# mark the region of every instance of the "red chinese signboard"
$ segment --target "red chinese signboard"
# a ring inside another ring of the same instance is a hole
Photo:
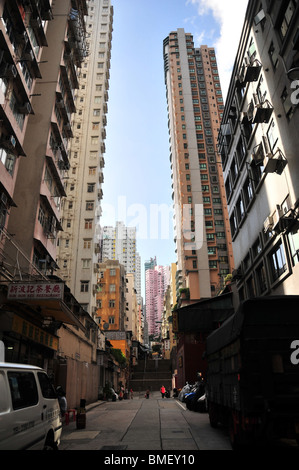
[[[63,299],[64,287],[64,283],[36,283],[32,284],[28,283],[16,283],[8,285],[8,291],[7,298],[10,299]]]

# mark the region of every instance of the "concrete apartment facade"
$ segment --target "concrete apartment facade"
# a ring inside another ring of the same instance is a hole
[[[142,305],[141,290],[141,263],[140,256],[137,250],[136,229],[135,227],[127,227],[122,221],[117,221],[115,227],[109,226],[104,226],[101,231],[100,243],[101,249],[101,261],[110,260],[117,260],[125,267],[126,273],[134,273],[135,287],[137,293],[137,300],[140,305]]]
[[[97,323],[84,306],[91,305],[89,300],[82,304],[75,297],[66,278],[61,278],[59,253],[57,249],[59,234],[63,229],[64,217],[63,201],[70,189],[68,177],[73,159],[69,149],[74,127],[73,118],[77,108],[75,101],[76,91],[79,87],[78,76],[83,63],[88,56],[86,21],[88,9],[86,0],[68,0],[56,3],[46,0],[30,0],[4,1],[0,2],[1,74],[0,78],[1,148],[0,181],[2,197],[1,207],[0,340],[5,345],[5,359],[9,362],[31,363],[45,368],[56,385],[61,384],[67,392],[69,407],[78,406],[82,397],[91,402],[98,398],[99,373],[98,356],[100,348],[104,354],[105,345],[101,341]],[[107,8],[109,19],[110,11],[108,2]]]
[[[238,295],[236,303],[244,299],[261,295],[290,295],[298,293],[299,263],[299,249],[298,218],[299,196],[298,128],[299,120],[298,108],[299,24],[299,6],[297,1],[276,2],[272,1],[254,1],[249,2],[230,84],[219,137],[219,150],[221,155],[232,236],[235,264],[234,279]]]
[[[66,197],[63,203],[62,231],[59,238],[59,244],[58,257],[61,277],[68,285],[82,306],[94,319],[96,312],[96,290],[99,255],[99,220],[101,212],[102,185],[104,178],[103,171],[105,163],[104,157],[108,106],[108,97],[113,24],[113,8],[110,0],[102,0],[98,1],[90,0],[88,4],[88,15],[86,19],[86,44],[89,54],[84,58],[78,79],[78,86],[74,98],[77,111],[72,120],[73,136],[69,147],[70,167],[66,184]]]
[[[189,288],[191,302],[203,298],[209,298],[217,294],[227,274],[231,273],[234,265],[233,260],[230,230],[227,218],[227,210],[222,171],[217,150],[217,138],[224,106],[214,49],[206,46],[195,48],[192,34],[186,34],[183,28],[170,33],[163,43],[165,78],[169,119],[170,157],[173,185],[173,199],[175,211],[175,237],[177,257],[177,288]]]

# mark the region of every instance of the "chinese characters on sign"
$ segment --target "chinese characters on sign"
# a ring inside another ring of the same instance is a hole
[[[48,347],[54,350],[58,350],[58,338],[27,321],[16,315],[15,314],[13,318],[12,331],[13,331],[40,344]]]
[[[8,293],[7,298],[10,299],[62,299],[64,291],[64,283],[41,283],[27,284],[25,283],[21,284],[10,284],[8,288]]]

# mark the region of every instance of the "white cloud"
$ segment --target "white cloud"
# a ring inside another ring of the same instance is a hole
[[[217,56],[217,61],[219,69],[222,89],[225,98],[228,88],[232,69],[235,59],[245,16],[248,0],[187,0],[187,4],[193,4],[197,9],[198,16],[204,16],[212,14],[219,27],[219,37],[217,37],[213,44],[207,44],[211,47],[215,47]],[[195,45],[198,46],[202,44],[198,43]],[[202,34],[199,35],[202,39]]]

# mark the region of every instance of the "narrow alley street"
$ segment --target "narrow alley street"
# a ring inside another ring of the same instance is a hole
[[[173,451],[177,453],[189,455],[199,450],[231,450],[229,440],[224,430],[220,429],[215,430],[210,427],[208,413],[197,413],[187,410],[185,404],[173,398],[161,398],[160,392],[153,392],[149,399],[145,399],[143,393],[135,395],[133,399],[113,402],[104,402],[87,412],[85,429],[76,429],[76,423],[72,421],[63,428],[60,450],[75,450],[138,451],[146,450],[155,451]]]

